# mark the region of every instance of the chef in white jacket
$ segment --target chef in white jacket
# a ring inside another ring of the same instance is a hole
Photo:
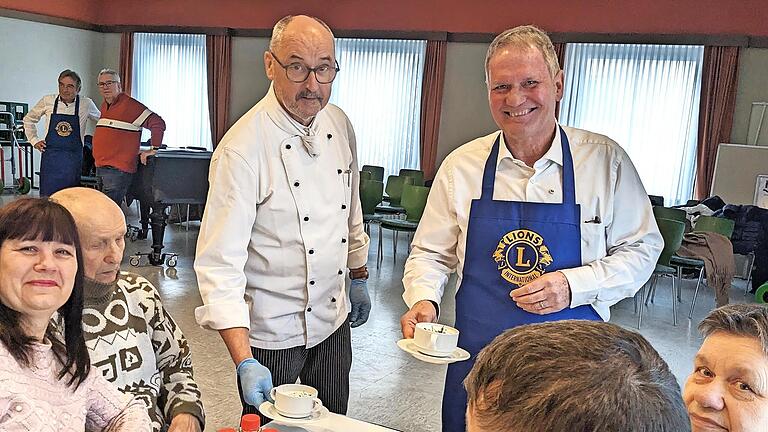
[[[339,69],[335,56],[333,35],[328,27],[316,17],[288,16],[279,21],[274,28],[269,50],[264,55],[266,73],[272,83],[267,94],[228,131],[214,152],[210,167],[208,199],[198,240],[195,268],[204,305],[195,310],[198,324],[219,331],[236,366],[244,413],[254,412],[268,399],[271,386],[300,381],[318,389],[319,397],[330,411],[345,414],[347,407],[351,361],[350,328],[366,322],[371,305],[366,289],[369,238],[364,231],[358,191],[359,182],[355,135],[347,116],[338,107],[328,104],[332,83]],[[349,292],[344,288],[348,268],[352,281]]]

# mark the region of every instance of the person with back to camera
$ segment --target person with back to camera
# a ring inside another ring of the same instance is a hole
[[[501,334],[482,350],[464,383],[468,396],[466,432],[685,432],[690,430],[679,386],[669,367],[659,354],[643,336],[613,324],[580,320],[566,320],[515,327]]]

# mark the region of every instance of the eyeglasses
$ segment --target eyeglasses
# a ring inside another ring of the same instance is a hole
[[[281,67],[285,69],[286,77],[291,81],[297,83],[301,83],[307,80],[311,72],[314,72],[316,81],[321,84],[327,84],[332,82],[340,70],[337,60],[334,67],[327,65],[321,65],[314,68],[311,68],[300,62],[296,62],[285,65],[280,61],[274,53],[270,50],[270,54]]]
[[[103,88],[108,87],[116,83],[118,83],[118,81],[108,80],[110,81],[100,82],[97,83],[98,87],[102,87]]]

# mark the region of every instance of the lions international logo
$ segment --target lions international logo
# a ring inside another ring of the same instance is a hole
[[[493,257],[503,278],[507,281],[518,286],[526,284],[541,276],[545,272],[545,268],[553,262],[553,258],[544,242],[543,237],[531,230],[519,229],[505,234],[499,242]]]
[[[65,121],[61,121],[56,125],[55,129],[60,137],[67,137],[71,134],[73,129],[69,122]]]

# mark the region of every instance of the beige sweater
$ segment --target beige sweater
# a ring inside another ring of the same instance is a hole
[[[735,271],[735,267],[732,244],[728,238],[720,234],[711,232],[693,232],[685,235],[683,243],[678,252],[679,256],[698,258],[704,261],[707,283],[715,292],[717,307],[728,304],[729,300],[729,291]]]

